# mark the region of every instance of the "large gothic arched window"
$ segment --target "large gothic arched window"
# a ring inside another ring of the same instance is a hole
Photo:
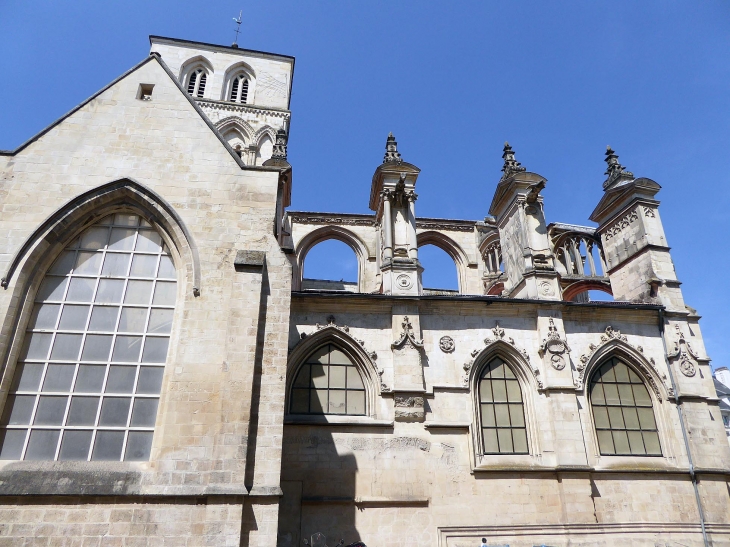
[[[290,414],[323,414],[366,415],[365,397],[365,389],[361,375],[357,367],[348,356],[332,344],[327,344],[314,351],[299,368],[291,388]]]
[[[0,459],[24,460],[149,460],[176,298],[176,274],[172,258],[160,235],[152,226],[135,214],[117,213],[88,228],[64,250],[47,272],[38,291],[0,426]]]
[[[521,387],[511,367],[499,358],[493,358],[484,368],[480,377],[479,390],[480,412],[484,454],[528,454],[527,434]]]
[[[601,455],[622,455],[661,456],[661,449],[650,395],[644,383],[633,369],[617,358],[611,358],[600,366],[592,376],[590,384],[590,401]]]

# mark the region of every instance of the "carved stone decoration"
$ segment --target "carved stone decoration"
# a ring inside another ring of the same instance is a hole
[[[400,289],[407,289],[411,288],[413,284],[411,278],[408,274],[401,274],[396,277],[396,283]]]
[[[553,296],[555,293],[554,289],[550,282],[546,281],[542,281],[539,285],[539,290],[541,295],[546,296]]]
[[[696,373],[696,364],[700,358],[691,347],[680,328],[679,324],[675,325],[677,335],[677,339],[674,344],[674,349],[666,356],[671,360],[678,359],[681,372],[688,377],[693,377]]]
[[[392,390],[390,388],[383,380],[384,369],[377,366],[378,354],[374,351],[368,351],[365,345],[365,341],[357,338],[351,334],[348,325],[338,326],[334,315],[329,315],[327,318],[327,324],[323,325],[319,323],[315,324],[316,331],[320,331],[326,328],[333,328],[345,333],[353,340],[359,344],[370,359],[378,374],[380,379],[380,387],[381,391],[388,392]],[[309,335],[303,332],[300,336],[300,339],[294,347],[297,345]],[[289,353],[295,348],[290,348]]]
[[[601,336],[599,345],[590,343],[588,353],[580,356],[579,361],[577,365],[578,377],[574,382],[576,389],[581,391],[585,377],[586,367],[595,353],[603,346],[613,340],[617,340],[643,354],[643,347],[630,344],[626,336],[621,334],[620,330],[615,330],[609,325]],[[661,393],[651,373],[643,362],[637,360],[632,362],[639,367],[644,373],[645,378],[655,393],[659,401],[662,401]],[[652,370],[665,382],[665,388],[671,397],[674,393],[673,388],[666,386],[666,382],[667,378],[665,373],[660,372],[655,363],[652,357],[649,360]]]
[[[462,379],[463,386],[468,386],[469,382],[469,374],[474,364],[474,359],[485,349],[500,341],[508,343],[518,351],[525,361],[528,364],[537,384],[539,390],[545,389],[543,383],[539,376],[540,372],[539,368],[531,364],[529,354],[523,349],[517,346],[513,338],[509,337],[505,337],[505,331],[497,324],[492,330],[494,338],[488,337],[484,339],[485,348],[476,349],[471,352],[472,359],[464,363],[463,368],[465,373]]]
[[[402,324],[403,330],[398,340],[394,341],[391,346],[394,350],[402,347],[406,344],[410,344],[413,348],[418,349],[423,348],[423,340],[417,340],[414,334],[412,325],[409,320],[408,316],[404,316]]]
[[[449,336],[442,336],[439,341],[439,346],[441,350],[445,353],[450,353],[454,351],[455,347],[455,343],[453,339]]]
[[[639,216],[636,209],[625,215],[619,220],[611,227],[606,230],[604,236],[606,241],[617,235],[624,229],[628,227],[633,222],[639,219]]]
[[[293,223],[312,225],[333,225],[356,226],[363,226],[372,227],[377,225],[374,216],[364,215],[353,215],[348,217],[342,216],[322,216],[310,215],[294,214],[289,217]]]
[[[553,320],[553,318],[549,318],[549,331],[546,339],[544,339],[540,347],[539,352],[541,356],[550,355],[550,359],[551,365],[557,370],[562,370],[566,367],[565,354],[571,352],[566,340],[561,339]]]
[[[423,396],[406,395],[394,395],[395,419],[398,421],[423,421],[425,417],[424,398]]]
[[[648,217],[655,218],[655,213],[653,209],[649,207],[644,206],[643,208],[645,216]]]

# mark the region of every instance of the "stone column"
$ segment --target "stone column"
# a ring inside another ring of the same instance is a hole
[[[418,251],[416,231],[415,206],[415,200],[418,198],[416,193],[412,191],[407,195],[408,201],[408,250],[409,258],[417,260],[418,256]]]
[[[390,191],[385,191],[382,193],[383,199],[383,219],[384,241],[384,245],[383,260],[392,260],[393,256],[393,230],[391,210],[391,203],[392,195]]]

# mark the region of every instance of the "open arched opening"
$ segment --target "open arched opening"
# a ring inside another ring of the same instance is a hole
[[[328,239],[317,244],[306,252],[303,267],[302,290],[329,290],[351,292],[358,292],[358,284],[359,270],[357,256],[351,247],[344,242],[334,239]]]
[[[590,302],[602,302],[614,300],[609,283],[598,281],[580,281],[567,286],[563,290],[563,300],[583,303]]]
[[[459,285],[458,272],[454,260],[445,251],[433,244],[427,244],[419,247],[419,260],[424,269],[422,275],[422,281],[424,294],[437,294],[442,292],[455,293],[459,293]]]

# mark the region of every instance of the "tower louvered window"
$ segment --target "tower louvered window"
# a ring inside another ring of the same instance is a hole
[[[191,72],[188,83],[187,91],[191,96],[202,98],[204,95],[207,79],[207,74],[203,68],[198,68]]]
[[[46,274],[35,297],[33,310],[0,423],[0,460],[93,460],[124,461],[149,459],[174,311],[176,292],[176,275],[172,257],[157,231],[136,214],[117,213],[90,227],[65,248]]]
[[[231,90],[229,96],[229,100],[232,102],[238,102],[243,104],[247,104],[247,99],[249,87],[249,82],[245,75],[241,74],[233,78],[231,84]]]

